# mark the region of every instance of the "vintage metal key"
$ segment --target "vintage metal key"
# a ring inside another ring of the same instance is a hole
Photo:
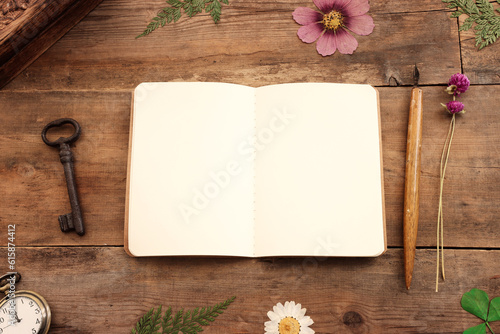
[[[73,155],[69,146],[78,139],[81,133],[81,128],[78,122],[70,118],[62,118],[49,123],[43,128],[41,136],[44,143],[50,146],[59,148],[60,161],[63,165],[72,212],[67,214],[61,215],[58,218],[61,230],[64,232],[75,230],[77,234],[81,236],[85,234],[84,225],[75,182],[73,164]],[[54,127],[59,127],[65,124],[70,124],[74,127],[75,131],[70,137],[61,137],[54,141],[48,140],[46,135],[48,130]]]

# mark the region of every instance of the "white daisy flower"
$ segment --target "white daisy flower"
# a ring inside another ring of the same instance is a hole
[[[284,306],[280,303],[279,303],[273,307],[273,311],[269,311],[267,314],[270,320],[270,321],[265,322],[265,334],[313,334],[316,332],[308,327],[313,324],[313,320],[309,316],[305,316],[306,310],[305,308],[301,308],[301,304],[297,304],[293,301],[286,301]]]

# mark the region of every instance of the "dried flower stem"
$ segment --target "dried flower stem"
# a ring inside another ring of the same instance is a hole
[[[438,211],[437,234],[437,247],[436,245],[437,253],[436,282],[436,292],[438,292],[439,272],[440,258],[441,256],[441,268],[443,279],[445,279],[444,258],[444,230],[443,207],[443,203],[442,199],[443,195],[443,188],[445,175],[450,151],[455,128],[455,114],[453,114],[450,124],[449,130],[445,142],[441,158],[440,167],[440,185],[439,202]]]

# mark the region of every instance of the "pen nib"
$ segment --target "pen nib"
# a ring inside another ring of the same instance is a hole
[[[414,85],[415,87],[418,86],[419,76],[419,71],[416,64],[415,63],[414,72],[413,70],[413,75]]]

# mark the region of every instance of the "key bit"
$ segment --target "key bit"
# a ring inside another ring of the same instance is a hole
[[[85,234],[83,219],[78,197],[74,173],[73,162],[73,154],[71,151],[70,144],[74,143],[79,137],[81,133],[81,128],[78,122],[70,118],[63,118],[54,121],[47,124],[42,131],[42,140],[49,146],[59,148],[60,161],[63,165],[67,186],[68,193],[72,212],[67,214],[61,215],[58,218],[61,230],[64,232],[75,230],[77,234],[81,236]],[[54,141],[47,140],[47,131],[52,128],[61,126],[65,124],[70,124],[74,127],[75,131],[70,137],[61,137]]]
[[[64,232],[75,230],[75,227],[73,221],[73,212],[62,215],[59,216],[58,219],[60,226],[61,230]]]

